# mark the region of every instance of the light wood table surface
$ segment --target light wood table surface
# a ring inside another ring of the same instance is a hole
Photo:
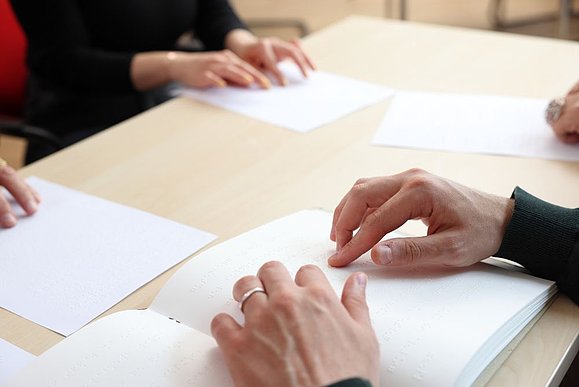
[[[579,204],[579,163],[508,157],[392,148],[371,146],[370,142],[390,102],[386,101],[357,112],[308,134],[299,134],[203,104],[184,99],[175,99],[22,170],[22,176],[35,175],[85,192],[213,232],[222,241],[269,221],[304,208],[321,207],[332,210],[358,177],[393,174],[416,166],[484,191],[507,196],[517,184],[545,200],[573,208]],[[579,44],[575,43],[497,33],[357,17],[352,17],[308,37],[304,44],[322,70],[402,89],[429,91],[478,93],[548,98],[562,94],[578,79]],[[579,328],[579,308],[561,295],[534,326],[494,375],[489,386],[535,386],[558,383],[576,353]],[[61,336],[0,308],[0,337],[38,355],[61,340]],[[107,312],[147,307],[162,286],[179,265],[138,290]],[[409,231],[423,230],[413,223],[407,226]]]

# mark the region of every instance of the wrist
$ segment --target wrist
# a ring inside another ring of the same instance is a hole
[[[259,42],[259,38],[254,35],[250,32],[246,30],[242,29],[234,29],[227,34],[225,40],[225,47],[235,53],[236,55],[241,56],[246,49],[251,46]]]
[[[164,54],[164,65],[166,77],[169,81],[169,82],[177,80],[176,69],[176,64],[178,60],[179,53],[174,51],[169,51]]]

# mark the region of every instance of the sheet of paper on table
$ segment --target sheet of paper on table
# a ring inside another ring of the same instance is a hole
[[[269,123],[285,128],[304,133],[334,121],[356,111],[381,101],[393,95],[393,90],[385,87],[321,71],[313,71],[309,73],[309,77],[305,79],[296,66],[287,62],[282,62],[280,68],[288,80],[288,85],[284,87],[278,86],[274,81],[272,88],[268,90],[264,90],[255,86],[248,89],[235,87],[217,88],[204,90],[192,89],[178,89],[176,93]]]
[[[29,364],[32,360],[36,358],[35,356],[0,338],[0,384],[4,383],[8,379]]]
[[[64,335],[69,335],[83,326],[137,289],[215,239],[212,234],[141,211],[108,201],[33,177],[28,179],[28,183],[42,195],[42,202],[37,213],[30,217],[25,217],[22,210],[13,202],[13,209],[20,217],[17,227],[0,230],[0,306],[32,321]]]
[[[373,143],[379,145],[425,149],[505,155],[574,161],[579,160],[579,146],[564,144],[555,137],[544,117],[547,100],[513,97],[480,95],[407,92],[397,92],[375,136]]]

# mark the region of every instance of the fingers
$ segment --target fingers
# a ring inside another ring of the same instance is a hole
[[[0,168],[0,186],[4,186],[10,193],[29,216],[36,212],[40,201],[40,195],[34,190],[21,178],[17,175],[14,169],[7,165]],[[8,211],[3,210],[0,214],[4,216],[4,220],[7,225],[12,223],[13,213],[10,217],[11,211],[8,205]],[[4,200],[6,203],[2,206],[6,209],[7,202]]]
[[[276,261],[272,261],[264,264],[259,270],[257,276],[263,284],[268,295],[273,295],[277,292],[279,292],[294,286],[294,282],[284,265]]]
[[[403,180],[402,175],[397,175],[387,178],[381,178],[359,179],[348,193],[342,200],[334,212],[331,236],[336,243],[336,247],[338,251],[352,239],[352,234],[373,211],[387,201],[392,196],[399,191]]]
[[[309,67],[309,68],[313,70],[317,70],[317,67],[313,61],[307,54],[305,50],[304,50],[300,40],[298,39],[294,39],[290,42],[295,46],[296,46]]]
[[[313,285],[320,286],[332,291],[333,293],[333,289],[330,284],[327,278],[318,266],[310,264],[301,267],[296,274],[295,278],[295,282],[298,286],[305,287]]]
[[[16,225],[17,220],[12,212],[11,207],[9,203],[4,196],[0,192],[0,227],[5,228],[10,228]]]
[[[264,286],[258,278],[252,274],[241,278],[234,284],[233,291],[233,296],[236,301],[241,302],[243,296],[253,289],[258,288],[264,288]],[[257,310],[267,304],[267,295],[262,292],[255,292],[248,297],[244,302],[242,312],[247,316],[252,315],[252,311]]]
[[[329,264],[333,266],[345,266],[353,261],[369,250],[388,233],[398,228],[408,220],[415,218],[415,211],[421,204],[418,195],[411,193],[398,193],[368,216],[354,237],[335,254],[329,258]],[[360,219],[365,213],[365,209],[363,214],[358,213],[353,215]]]
[[[362,273],[354,273],[349,276],[344,285],[341,301],[344,306],[354,320],[371,328],[371,321],[366,300],[366,288],[368,279],[366,274]]]
[[[222,88],[226,86],[226,81],[221,77],[211,71],[204,71],[203,75],[205,79],[205,83],[202,84],[201,87],[215,87]]]
[[[289,83],[277,66],[278,60],[277,56],[275,53],[270,40],[264,40],[262,44],[263,44],[263,54],[261,59],[263,67],[273,75],[277,82],[281,85],[285,86]]]
[[[243,329],[230,315],[223,313],[217,315],[212,319],[211,324],[211,331],[213,336],[216,340],[219,347],[226,353],[241,331]]]

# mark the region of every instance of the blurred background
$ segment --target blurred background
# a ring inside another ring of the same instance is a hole
[[[471,28],[491,30],[561,39],[579,40],[579,14],[575,12],[575,8],[579,8],[579,0],[382,0],[230,0],[239,13],[256,34],[263,36],[277,36],[287,39],[306,36],[350,15],[361,15]],[[22,167],[25,143],[21,138],[0,135],[0,154],[13,166],[17,168]],[[0,0],[3,7],[7,6],[7,0]],[[0,24],[0,35],[6,26]]]

